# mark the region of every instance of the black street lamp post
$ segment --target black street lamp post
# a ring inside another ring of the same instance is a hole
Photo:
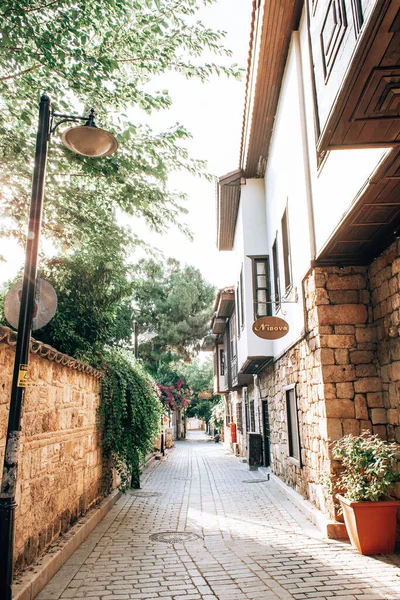
[[[92,110],[89,117],[76,117],[52,112],[50,98],[42,94],[39,106],[39,121],[36,142],[35,159],[26,247],[25,265],[20,308],[8,423],[4,460],[3,474],[0,491],[0,600],[12,600],[13,537],[14,533],[14,517],[16,505],[15,500],[20,439],[21,435],[21,417],[27,380],[27,373],[33,315],[39,244],[42,216],[47,155],[50,138],[60,124],[69,121],[76,122],[82,120],[87,122],[82,126],[69,129],[61,135],[64,145],[75,152],[88,156],[105,156],[114,152],[119,147],[114,137],[94,124],[94,111]],[[54,117],[62,119],[53,126]]]

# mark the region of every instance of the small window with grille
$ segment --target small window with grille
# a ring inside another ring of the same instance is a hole
[[[220,348],[219,351],[219,374],[220,376],[224,376],[225,374],[225,355],[224,348]]]
[[[287,421],[288,429],[288,434],[289,456],[291,461],[301,467],[301,453],[300,436],[298,415],[296,391],[295,385],[285,387],[286,395]]]

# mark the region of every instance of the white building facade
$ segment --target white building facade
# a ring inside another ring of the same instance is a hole
[[[215,337],[215,391],[226,394],[225,439],[234,452],[262,464],[332,518],[336,512],[321,483],[321,474],[334,468],[329,451],[330,442],[347,434],[370,430],[386,439],[400,442],[399,411],[400,385],[400,302],[399,289],[400,257],[396,232],[400,224],[400,95],[400,9],[397,1],[329,0],[288,1],[262,0],[254,3],[252,31],[240,168],[219,179],[217,202],[217,243],[219,250],[235,252],[238,275],[230,288],[218,292],[212,326]],[[261,316],[278,316],[289,324],[289,333],[278,340],[263,340],[253,333],[252,323]],[[254,433],[255,448],[249,448],[250,433]]]

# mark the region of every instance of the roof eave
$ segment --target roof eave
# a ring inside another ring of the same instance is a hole
[[[217,185],[217,248],[221,251],[231,251],[233,248],[236,224],[240,200],[241,185],[243,182],[243,171],[239,169],[219,178]]]
[[[246,89],[246,95],[243,119],[240,163],[246,178],[264,177],[269,148],[289,46],[293,30],[297,28],[303,8],[303,0],[261,0],[261,2],[253,2],[253,7]]]

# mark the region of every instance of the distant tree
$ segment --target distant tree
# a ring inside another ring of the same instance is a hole
[[[199,400],[199,393],[205,391],[213,392],[213,363],[211,358],[202,362],[195,360],[189,364],[178,364],[177,370],[186,380],[192,389],[194,397],[186,413],[187,418],[196,417],[208,423],[212,416],[212,410],[214,406],[220,400],[219,395],[210,400]]]
[[[201,341],[208,331],[213,306],[214,288],[205,282],[199,270],[190,266],[182,266],[176,259],[169,259],[164,262],[157,262],[153,259],[140,261],[135,272],[133,297],[134,301],[134,316],[142,330],[153,329],[158,335],[150,343],[140,345],[140,356],[154,375],[162,364],[167,365],[182,359],[188,361],[199,352]]]
[[[178,365],[179,372],[183,374],[193,390],[194,394],[197,395],[203,391],[207,391],[212,392],[213,388],[213,362],[211,357],[207,357],[205,360],[201,361],[197,359],[191,363]]]

